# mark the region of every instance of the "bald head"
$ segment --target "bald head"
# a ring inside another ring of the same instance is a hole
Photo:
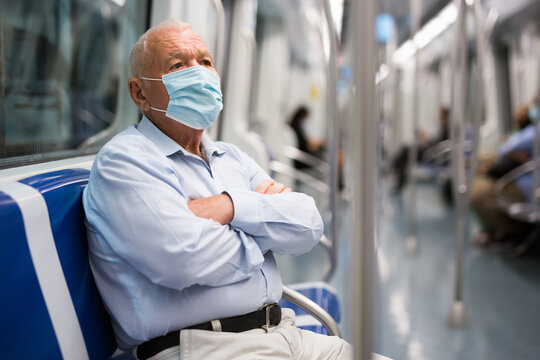
[[[149,75],[145,73],[152,64],[153,53],[152,49],[159,43],[163,36],[172,33],[177,34],[188,33],[192,36],[198,36],[191,28],[188,24],[182,22],[175,19],[168,19],[149,29],[138,39],[131,52],[129,60],[131,75],[136,77]]]

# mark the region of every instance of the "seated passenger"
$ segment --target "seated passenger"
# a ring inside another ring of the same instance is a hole
[[[298,107],[292,116],[288,124],[292,129],[294,131],[297,142],[297,148],[302,151],[323,160],[325,158],[326,144],[325,140],[320,140],[309,138],[305,130],[306,124],[309,118],[309,112],[308,108],[302,105],[303,106]],[[343,190],[345,185],[343,176],[344,158],[344,150],[340,147],[337,153],[338,190]],[[293,164],[295,168],[300,170],[311,168],[311,165],[305,163],[300,160],[295,159]]]
[[[302,151],[309,154],[322,159],[325,148],[325,143],[321,140],[310,139],[305,130],[306,123],[309,118],[309,110],[304,106],[300,106],[294,113],[289,122],[289,126],[291,127],[295,134],[297,142],[297,148]],[[295,169],[302,169],[309,168],[309,165],[295,159],[294,164]]]
[[[417,158],[419,162],[422,159],[425,152],[431,147],[449,138],[448,132],[450,113],[449,109],[445,107],[440,107],[439,112],[439,134],[433,138],[429,138],[423,131],[417,131],[416,137],[417,149]],[[392,162],[392,168],[395,178],[395,182],[394,193],[400,193],[407,181],[407,175],[410,146],[403,146],[398,152]]]
[[[496,181],[515,168],[532,159],[535,131],[529,111],[535,107],[522,106],[517,111],[514,117],[518,130],[505,141],[500,147],[496,158],[489,154],[483,154],[479,160],[478,173],[474,180],[471,192],[471,205],[480,220],[483,230],[474,236],[473,241],[478,245],[483,245],[507,239],[514,239],[522,237],[529,229],[527,225],[511,218],[499,208],[494,190]],[[530,173],[522,176],[504,188],[504,197],[512,202],[524,202],[531,199],[532,195],[531,190],[532,180]]]
[[[137,41],[130,55],[129,93],[144,115],[140,123],[115,136],[97,155],[83,198],[87,221],[91,265],[99,291],[111,316],[118,344],[121,349],[131,349],[138,359],[230,359],[349,358],[353,348],[340,338],[320,335],[294,327],[294,313],[277,305],[282,293],[282,284],[273,254],[299,254],[309,251],[319,240],[323,232],[322,220],[312,199],[276,183],[247,155],[231,144],[210,141],[203,133],[216,119],[222,108],[220,81],[208,49],[201,37],[186,24],[173,20],[168,20],[149,30]]]

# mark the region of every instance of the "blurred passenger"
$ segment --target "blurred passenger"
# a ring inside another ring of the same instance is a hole
[[[289,122],[290,127],[292,128],[296,136],[297,144],[298,149],[322,160],[325,159],[326,143],[323,139],[313,139],[308,137],[306,130],[306,124],[309,119],[309,111],[306,106],[301,105],[294,113]],[[343,191],[344,185],[343,175],[344,155],[343,148],[339,147],[337,157],[338,177],[338,189]],[[312,168],[311,166],[299,160],[294,160],[294,167],[299,170]]]
[[[509,172],[519,166],[532,159],[532,155],[535,135],[535,130],[531,115],[536,106],[525,106],[520,107],[513,116],[518,130],[505,141],[500,147],[497,156],[483,155],[479,161],[478,172],[473,184],[471,192],[471,205],[482,225],[482,231],[474,236],[473,240],[475,244],[480,245],[522,237],[529,229],[527,225],[512,218],[499,208],[494,190],[496,181]],[[531,189],[532,183],[531,174],[525,174],[505,187],[503,196],[511,202],[525,202],[532,197]]]
[[[419,130],[415,134],[417,146],[417,156],[418,162],[422,160],[426,151],[433,146],[449,138],[448,130],[449,124],[449,118],[450,112],[448,108],[444,107],[440,107],[439,112],[439,133],[435,137],[430,139],[423,131]],[[410,146],[403,146],[392,162],[392,168],[395,178],[395,183],[394,192],[397,194],[401,192],[407,181],[407,173],[408,167]]]
[[[309,118],[309,110],[304,106],[300,106],[294,113],[289,122],[290,127],[292,128],[296,136],[297,144],[297,148],[302,151],[318,158],[322,159],[324,158],[325,144],[324,140],[317,140],[309,138],[306,131],[306,125]],[[294,164],[295,169],[305,169],[310,167],[309,165],[295,159]]]
[[[118,344],[121,349],[131,349],[139,360],[151,358],[181,359],[186,353],[192,359],[284,358],[313,359],[342,359],[352,352],[352,347],[343,340],[299,329],[294,326],[294,312],[277,305],[282,293],[282,283],[273,254],[300,254],[309,251],[319,240],[323,231],[323,224],[313,199],[303,194],[297,193],[274,181],[246,154],[233,145],[214,141],[204,135],[204,130],[214,123],[222,107],[221,84],[210,53],[201,37],[186,24],[173,20],[168,20],[149,30],[137,41],[130,55],[131,77],[128,84],[131,98],[144,115],[140,123],[121,132],[102,148],[95,160],[83,198],[87,221],[90,259],[97,286],[111,315]]]

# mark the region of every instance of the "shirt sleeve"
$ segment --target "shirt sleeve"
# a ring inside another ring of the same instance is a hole
[[[270,177],[249,156],[243,154],[244,167],[249,171],[251,191],[244,189],[231,189],[227,191],[234,204],[234,217],[230,225],[254,237],[263,253],[270,251],[280,254],[298,255],[311,250],[319,241],[323,233],[323,222],[313,199],[307,195],[294,192],[282,194],[267,195],[254,192],[255,187]]]
[[[215,221],[197,217],[188,208],[186,199],[172,184],[176,179],[172,169],[167,169],[163,163],[133,159],[123,154],[112,154],[105,153],[96,159],[84,197],[86,214],[89,223],[110,246],[117,255],[156,284],[179,290],[194,285],[219,286],[231,284],[248,278],[261,267],[264,260],[262,252],[254,238],[229,226],[224,226]]]
[[[519,132],[513,134],[500,146],[499,151],[499,156],[503,157],[507,154],[512,151],[521,151],[532,152],[534,142],[535,130],[533,125],[529,125],[529,126]]]

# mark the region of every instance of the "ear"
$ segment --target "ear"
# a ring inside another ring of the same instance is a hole
[[[131,77],[128,81],[129,92],[132,99],[138,108],[139,107],[142,111],[149,111],[150,107],[150,103],[147,99],[144,88],[143,80],[135,77]]]

